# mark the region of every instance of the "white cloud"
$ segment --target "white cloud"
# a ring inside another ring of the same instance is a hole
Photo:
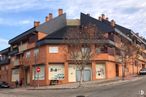
[[[79,13],[82,12],[86,13],[90,13],[90,15],[96,18],[103,13],[109,17],[109,19],[113,19],[117,22],[115,23],[122,25],[131,29],[135,31],[141,33],[139,34],[146,37],[146,26],[145,28],[146,22],[146,4],[145,0],[119,0],[121,1],[113,0],[81,0],[75,1],[75,0],[71,2],[68,0],[63,0],[65,3],[65,10],[69,18],[79,18]]]
[[[42,9],[44,10],[48,10],[48,9],[53,11],[57,9],[62,7],[67,14],[68,18],[79,18],[80,14],[80,12],[89,13],[90,13],[92,17],[98,18],[99,15],[103,13],[109,17],[109,19],[115,19],[116,23],[117,23],[130,28],[134,30],[135,32],[139,32],[141,36],[142,35],[146,37],[146,27],[145,29],[146,21],[146,4],[145,0],[119,0],[121,1],[113,0],[10,0],[0,0],[0,12],[20,12],[25,11]],[[15,22],[15,20],[8,20],[2,21],[4,20],[0,18],[0,24],[9,24],[10,21],[14,23],[13,25],[17,25],[26,24],[32,23],[33,20],[31,19],[18,20],[18,22]]]
[[[0,12],[11,11],[15,12],[19,11],[17,12],[22,11],[31,10],[42,9],[49,8],[53,8],[51,4],[50,6],[49,3],[56,1],[54,0],[0,0]]]
[[[7,39],[0,38],[0,50],[1,50],[8,47],[9,46],[8,41]]]
[[[14,26],[18,26],[31,25],[33,23],[33,19],[30,19],[18,20],[10,18],[6,19],[7,18],[0,18],[0,25]]]

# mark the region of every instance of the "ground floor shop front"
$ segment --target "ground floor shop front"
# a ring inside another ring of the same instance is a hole
[[[23,67],[25,66],[21,67],[12,68],[11,73],[11,82],[14,83],[17,79],[18,81],[23,80],[23,85],[30,85],[35,86],[39,84],[40,85],[60,84],[62,84],[72,82],[76,82],[80,81],[81,75],[81,71],[79,68],[79,66],[72,63],[64,62],[66,63],[58,63],[40,64]],[[89,64],[84,66],[84,68],[82,76],[83,81],[87,81],[105,79],[113,79],[117,77],[121,77],[124,75],[125,76],[137,74],[142,67],[142,64],[138,66],[132,65],[124,66],[121,64],[117,64],[113,62],[105,61],[107,62],[95,62],[97,61],[90,63]],[[39,67],[40,71],[36,71]],[[124,68],[124,70],[122,69]],[[124,73],[122,72],[124,71]]]

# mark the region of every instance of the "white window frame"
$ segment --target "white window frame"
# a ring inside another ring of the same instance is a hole
[[[57,46],[51,46],[53,47],[49,47],[49,53],[58,53],[59,51],[59,47]]]

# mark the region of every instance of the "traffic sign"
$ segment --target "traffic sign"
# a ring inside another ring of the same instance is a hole
[[[36,70],[38,72],[40,72],[40,67],[37,67]]]

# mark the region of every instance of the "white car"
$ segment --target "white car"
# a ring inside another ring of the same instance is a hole
[[[146,68],[142,68],[139,72],[140,75],[146,75]]]

